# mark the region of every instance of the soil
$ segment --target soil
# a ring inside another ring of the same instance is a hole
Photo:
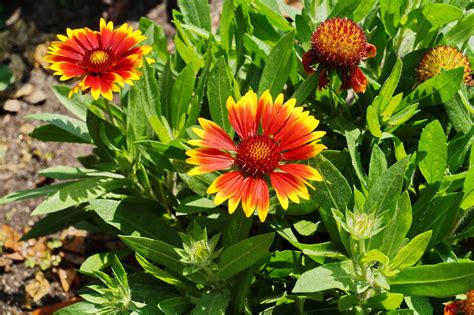
[[[30,114],[39,113],[55,113],[68,114],[66,109],[56,99],[50,88],[59,82],[41,66],[41,57],[49,41],[54,40],[56,34],[63,34],[67,28],[89,27],[97,30],[99,18],[104,17],[118,24],[126,21],[136,26],[139,17],[145,16],[162,26],[170,40],[175,31],[169,21],[167,12],[176,5],[174,0],[168,2],[149,0],[103,0],[23,0],[21,1],[8,1],[0,3],[0,64],[9,64],[15,77],[15,81],[9,89],[0,93],[0,197],[18,190],[35,188],[49,183],[37,172],[48,167],[61,165],[80,166],[75,157],[87,154],[91,151],[91,146],[64,143],[40,142],[27,135],[41,122],[25,118]],[[63,301],[73,297],[77,286],[66,294],[63,289],[56,274],[50,270],[44,272],[46,278],[51,284],[48,294],[39,301],[28,304],[25,298],[25,285],[34,279],[39,267],[27,268],[21,260],[6,268],[0,267],[0,314],[22,314],[39,307]],[[42,200],[35,199],[0,205],[0,227],[5,224],[22,233],[25,228],[33,225],[38,218],[29,215]],[[13,94],[21,88],[32,90],[30,96],[18,97]],[[2,28],[2,19],[5,23]],[[0,246],[0,259],[2,254]]]

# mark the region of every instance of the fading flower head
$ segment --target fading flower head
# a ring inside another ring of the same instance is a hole
[[[77,79],[81,80],[70,90],[69,97],[80,90],[84,92],[90,91],[95,100],[101,95],[107,99],[112,100],[113,92],[119,92],[119,86],[123,87],[124,83],[132,84],[132,80],[138,80],[141,74],[137,69],[142,66],[142,57],[151,51],[151,46],[137,46],[146,38],[139,30],[135,31],[126,24],[114,30],[113,23],[100,19],[100,31],[94,31],[87,28],[73,29],[67,29],[67,35],[58,35],[59,40],[51,43],[45,60],[51,64],[49,68],[55,71],[53,75],[59,75],[61,80]]]
[[[237,102],[230,96],[227,103],[229,121],[240,139],[235,143],[222,128],[212,121],[200,117],[199,122],[202,128],[194,128],[194,132],[202,139],[188,141],[199,148],[186,151],[188,164],[198,165],[190,171],[189,175],[196,175],[223,170],[228,170],[214,181],[207,190],[208,194],[216,194],[215,203],[219,204],[227,200],[229,212],[233,214],[240,202],[247,217],[251,216],[256,208],[260,220],[264,222],[269,210],[269,186],[273,187],[280,203],[284,209],[288,208],[289,199],[299,204],[299,198],[308,199],[309,193],[306,186],[311,186],[307,180],[321,181],[323,177],[313,168],[304,164],[299,164],[294,161],[310,159],[327,147],[317,142],[326,132],[315,130],[320,122],[301,107],[295,107],[296,99],[290,99],[285,102],[282,93],[274,101],[267,90],[259,100],[254,92],[250,91]]]
[[[453,47],[445,46],[438,46],[427,51],[427,52],[421,60],[417,69],[416,69],[419,82],[422,82],[436,76],[436,75],[440,74],[442,69],[449,70],[464,66],[464,81],[466,85],[473,85],[473,81],[471,79],[471,70],[468,58],[462,54],[459,50]]]
[[[358,66],[359,62],[376,56],[376,48],[367,42],[363,30],[355,23],[351,20],[346,18],[331,18],[320,24],[316,31],[312,34],[311,47],[303,56],[302,62],[306,72],[309,74],[314,72],[313,65],[320,64],[319,89],[326,87],[329,82],[328,75],[328,71],[336,70],[340,76],[342,81],[342,89],[346,89],[353,88],[356,93],[365,92],[367,83],[367,79]]]

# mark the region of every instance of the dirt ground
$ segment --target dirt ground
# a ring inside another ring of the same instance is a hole
[[[47,167],[60,165],[79,166],[76,157],[89,154],[91,146],[62,143],[44,143],[27,136],[40,122],[24,118],[34,113],[56,113],[67,114],[67,110],[58,102],[52,92],[51,87],[59,82],[41,66],[41,58],[49,41],[54,40],[56,34],[65,32],[66,27],[76,28],[86,26],[97,30],[99,18],[104,17],[119,23],[127,21],[135,26],[140,16],[146,16],[162,26],[170,39],[174,33],[173,26],[169,23],[168,12],[176,3],[151,0],[103,0],[25,0],[21,1],[2,1],[0,5],[0,19],[6,23],[0,30],[0,64],[9,64],[16,79],[14,84],[7,90],[0,93],[0,197],[17,190],[30,189],[48,184],[43,177],[37,175],[38,171]],[[50,285],[48,293],[38,301],[28,301],[25,287],[34,280],[39,270],[39,267],[27,268],[22,260],[14,261],[7,267],[0,266],[0,314],[21,314],[40,307],[66,300],[75,295],[74,291],[79,285],[75,284],[67,294],[54,267],[43,272]],[[32,226],[37,219],[29,215],[41,200],[29,200],[4,205],[0,205],[0,229],[4,224],[21,233],[25,227]],[[3,253],[0,246],[0,260]]]

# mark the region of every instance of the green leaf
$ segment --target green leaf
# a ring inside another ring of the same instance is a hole
[[[358,178],[363,186],[366,187],[366,176],[362,164],[360,154],[359,147],[362,141],[362,135],[360,130],[356,128],[345,131],[345,134],[347,145],[351,159],[352,165]]]
[[[161,74],[158,79],[158,87],[160,91],[164,91],[160,94],[161,112],[162,114],[168,122],[171,122],[171,93],[165,93],[165,91],[171,91],[174,81],[171,68],[171,58],[169,58]]]
[[[142,69],[143,71],[142,79],[135,84],[130,91],[129,98],[127,122],[128,126],[132,128],[136,137],[146,135],[147,128],[146,121],[148,120],[149,124],[154,130],[156,134],[160,137],[162,132],[160,128],[163,128],[161,121],[161,100],[158,83],[155,76],[155,71],[149,64],[145,57]],[[158,122],[159,126],[155,126]],[[133,97],[135,93],[135,98]]]
[[[443,72],[436,76],[425,81],[419,85],[409,94],[405,97],[404,101],[408,104],[420,103],[423,106],[431,106],[446,102],[452,99],[458,91],[463,80],[464,68],[460,67],[458,68]]]
[[[418,261],[423,255],[430,241],[432,235],[432,231],[427,231],[421,234],[420,234],[415,237],[398,251],[390,264],[389,269],[392,270],[397,270],[402,269],[406,267],[412,266],[418,262]]]
[[[352,201],[352,191],[346,179],[333,164],[322,155],[321,154],[310,160],[309,165],[315,168],[320,173],[324,180],[320,182],[315,183],[316,188],[311,194],[311,200],[315,201],[319,206],[319,210],[323,223],[330,234],[333,242],[337,245],[342,245],[340,233],[344,233],[338,229],[335,219],[333,217],[331,209],[333,208],[342,211],[349,207]]]
[[[457,23],[457,24],[446,33],[445,37],[447,45],[454,46],[469,40],[474,34],[474,28],[471,26],[474,25],[474,14],[472,12],[468,14],[464,14],[462,18]]]
[[[390,102],[392,96],[399,82],[403,66],[402,59],[398,58],[394,66],[390,75],[384,83],[379,93],[375,98],[371,106],[375,109],[377,113],[381,113],[385,111]]]
[[[380,138],[382,135],[382,133],[378,114],[375,108],[371,106],[368,106],[366,115],[367,125],[370,132],[374,137]]]
[[[472,207],[474,207],[474,169],[471,164],[471,166],[466,174],[466,178],[463,185],[463,197],[462,202],[460,206],[461,208],[466,210]],[[474,155],[471,150],[471,160]],[[0,200],[0,205],[1,203],[1,198]]]
[[[228,305],[230,301],[230,297],[228,292],[217,292],[207,291],[198,299],[196,305],[190,314],[195,315],[222,315],[226,314],[226,310]]]
[[[291,31],[294,29],[285,18],[284,18],[279,10],[275,10],[275,7],[271,5],[276,3],[272,1],[268,1],[256,0],[251,2],[255,13],[264,15],[271,25],[276,27],[285,32]]]
[[[331,289],[338,289],[346,291],[354,291],[357,282],[354,279],[354,272],[352,263],[349,259],[345,261],[325,264],[303,273],[297,280],[292,292],[295,293],[313,293]]]
[[[20,200],[28,199],[32,199],[50,195],[65,187],[76,182],[67,182],[65,183],[45,186],[33,189],[16,191],[0,198],[0,205]]]
[[[388,125],[396,127],[397,126],[399,126],[407,121],[417,113],[421,110],[417,110],[419,104],[417,103],[410,105],[406,106],[388,119]]]
[[[428,298],[424,297],[406,296],[404,299],[405,302],[411,310],[413,310],[414,314],[412,315],[424,315],[433,314],[433,308],[428,299]]]
[[[25,241],[30,239],[55,233],[75,224],[81,221],[87,217],[87,213],[83,207],[79,206],[66,209],[55,213],[51,213],[47,215],[39,221],[37,221],[31,229],[27,233],[22,236],[21,240]]]
[[[393,213],[394,213],[397,201],[400,195],[403,184],[403,180],[408,163],[408,158],[404,158],[385,170],[377,179],[369,191],[367,199],[364,205],[364,212],[369,213],[376,212],[378,215],[387,210],[390,212],[388,217],[392,217]]]
[[[301,252],[293,250],[284,250],[282,251],[277,251],[273,252],[271,257],[265,267],[265,275],[271,278],[285,279],[293,274],[298,273],[301,266]]]
[[[95,270],[102,270],[106,268],[111,265],[113,257],[124,258],[130,254],[130,250],[127,248],[123,248],[119,249],[106,252],[99,253],[89,256],[81,265],[79,270],[84,273],[92,274]]]
[[[58,142],[79,143],[90,143],[83,140],[84,139],[71,134],[63,129],[53,125],[47,124],[48,125],[43,125],[36,128],[31,132],[30,132],[29,136],[38,140],[45,142]]]
[[[334,6],[329,15],[328,18],[338,17],[342,17],[351,16],[354,12],[361,2],[361,0],[347,0],[345,1],[337,1]]]
[[[445,237],[451,234],[457,219],[460,211],[461,211],[459,205],[463,197],[463,193],[459,192],[457,193],[451,193],[433,198],[427,202],[419,198],[417,202],[414,206],[413,217],[413,222],[408,235],[412,237],[425,231],[432,230],[433,234],[429,246],[431,247],[444,240]]]
[[[389,279],[391,292],[396,292],[401,293],[407,296],[418,296],[442,298],[450,297],[459,294],[464,293],[471,289],[474,282],[474,262],[452,262],[448,263],[441,263],[434,265],[425,265],[403,268],[400,273],[394,277]]]
[[[368,184],[369,188],[372,187],[375,182],[379,177],[387,168],[387,162],[385,156],[385,155],[381,149],[376,145],[374,145],[372,149],[371,160],[370,158],[369,169]]]
[[[233,32],[232,23],[234,20],[234,13],[233,15],[235,9],[233,0],[224,0],[223,3],[222,13],[221,13],[219,29],[219,33],[221,40],[221,45],[228,54],[232,45],[232,34]]]
[[[121,235],[120,238],[125,244],[136,252],[145,257],[168,268],[173,271],[179,273],[177,274],[182,274],[183,267],[180,261],[180,257],[174,249],[174,247],[166,243],[161,241],[143,237],[131,236],[125,236]]]
[[[225,130],[229,134],[232,129],[228,117],[228,112],[226,106],[226,101],[232,94],[232,87],[229,80],[225,58],[222,56],[217,61],[210,73],[207,83],[207,93],[209,105],[209,109],[212,120]]]
[[[99,177],[120,178],[124,178],[124,176],[120,174],[92,169],[78,167],[60,166],[56,166],[45,169],[38,172],[39,175],[54,179],[59,179],[63,180],[72,179],[79,179],[93,177]]]
[[[204,197],[198,196],[190,196],[183,199],[180,203],[176,210],[177,213],[182,213],[187,214],[198,213],[208,211],[213,209],[217,207],[214,202],[210,199]]]
[[[144,107],[145,102],[142,98],[142,94],[144,89],[144,85],[142,80],[141,80],[131,88],[128,94],[128,103],[126,111],[127,115],[127,140],[132,140],[146,136],[147,132],[147,118],[153,116],[152,112],[147,114],[146,115]]]
[[[383,232],[383,239],[382,244],[380,250],[383,252],[391,259],[396,255],[399,249],[402,245],[404,243],[405,237],[409,230],[412,222],[412,214],[411,203],[409,195],[407,191],[405,191],[398,200],[397,206],[394,214],[391,220],[388,222],[386,227]]]
[[[190,63],[182,70],[176,79],[171,91],[171,111],[172,125],[175,130],[180,131],[184,128],[185,116],[189,106],[192,97],[193,89],[195,81],[195,77],[193,65]]]
[[[64,85],[56,85],[52,87],[53,92],[58,99],[70,112],[83,121],[86,121],[87,114],[87,110],[89,106],[92,102],[92,98],[88,94],[84,94],[84,95],[76,93],[70,98],[68,96],[71,87]]]
[[[448,142],[448,160],[447,162],[450,173],[455,174],[458,170],[463,164],[465,160],[466,156],[468,152],[471,148],[474,141],[474,128],[471,128],[471,131],[466,134],[459,134]]]
[[[225,228],[223,234],[223,241],[224,247],[228,247],[248,237],[252,224],[252,218],[247,218],[242,211],[238,211],[231,215]]]
[[[217,277],[223,280],[226,280],[249,267],[260,259],[269,249],[273,241],[274,233],[269,233],[267,234],[258,235],[241,241],[229,247],[225,248],[220,257],[218,268]]]
[[[88,131],[87,126],[84,122],[74,118],[67,116],[59,114],[43,113],[38,114],[32,114],[25,117],[25,118],[30,119],[36,119],[41,121],[46,122],[57,127],[70,134],[82,140],[83,143],[91,143],[92,141]]]
[[[472,116],[463,104],[462,99],[462,95],[459,91],[456,96],[452,99],[448,101],[443,103],[444,108],[453,126],[456,131],[461,132],[465,134],[469,133],[473,125],[473,120]]]
[[[182,280],[171,274],[154,265],[147,261],[144,257],[137,253],[136,254],[136,258],[139,263],[145,271],[146,272],[166,283],[170,284],[173,286],[181,288],[188,289],[186,284],[183,283]]]
[[[127,274],[122,264],[115,254],[111,258],[111,268],[115,278],[119,283],[119,286],[123,288],[127,288],[129,287]]]
[[[443,178],[445,170],[447,166],[447,140],[442,127],[439,121],[435,120],[430,123],[423,129],[418,146],[418,155],[423,157],[422,158],[418,165],[421,172],[428,183],[432,184],[439,181]],[[422,156],[423,153],[426,156]]]
[[[394,310],[400,307],[400,306],[403,301],[403,294],[395,293],[381,293],[383,294],[378,294],[368,299],[367,302],[366,306],[373,309],[392,310]]]
[[[296,105],[300,105],[303,104],[306,100],[316,88],[318,83],[318,76],[315,72],[309,76],[301,83],[297,89],[291,97],[296,99]]]
[[[32,215],[37,215],[55,212],[98,198],[106,193],[122,187],[129,184],[128,180],[122,179],[99,178],[87,179],[73,183],[60,189],[42,203],[33,211]]]
[[[169,57],[167,38],[162,27],[158,25],[149,19],[145,17],[140,17],[139,24],[139,28],[143,34],[147,38],[140,44],[152,46],[152,54],[156,53],[159,60],[164,63]]]
[[[184,150],[180,140],[173,140],[168,143],[164,143],[157,141],[149,140],[137,141],[136,144],[145,148],[149,151],[153,151],[167,157],[171,159],[176,159],[183,160],[187,158],[184,152]]]
[[[299,220],[293,224],[293,226],[297,232],[301,235],[306,236],[310,236],[314,234],[316,232],[320,222],[315,223],[315,222],[304,220]]]
[[[142,200],[134,201],[131,199],[125,199],[121,201],[102,199],[97,199],[90,202],[91,207],[100,218],[110,225],[118,229],[122,234],[146,237],[160,240],[173,245],[180,245],[179,237],[175,230],[171,229],[166,221],[155,213],[157,206],[155,203],[142,202]]]
[[[175,298],[171,298],[161,301],[158,305],[158,309],[165,313],[166,314],[182,314],[184,313],[192,307],[192,304],[186,298],[182,297],[173,297]]]
[[[405,6],[406,1],[382,0],[380,2],[381,19],[385,28],[387,34],[392,38],[397,34],[398,30],[398,26],[400,22],[402,8]]]
[[[176,49],[179,54],[186,64],[191,64],[193,65],[195,69],[199,69],[203,67],[204,67],[204,59],[195,51],[194,47],[190,46],[188,46],[184,43],[177,37],[176,37],[174,41],[175,43]]]
[[[208,76],[211,67],[211,63],[213,58],[211,53],[208,52],[204,67],[200,72],[198,76],[196,84],[196,88],[189,108],[187,113],[188,117],[185,126],[186,129],[196,124],[198,120],[200,114],[207,83],[208,83]],[[238,87],[235,87],[235,90],[238,90]],[[210,51],[211,47],[207,50]]]
[[[211,22],[209,2],[206,0],[195,0],[191,1],[183,0],[179,0],[178,5],[183,15],[185,21],[201,28],[210,32],[211,30]]]
[[[432,25],[430,31],[433,31],[437,29],[441,26],[457,20],[461,19],[464,11],[453,5],[442,3],[426,3],[422,10],[422,13],[425,17]]]
[[[96,305],[89,302],[84,301],[80,301],[80,302],[70,305],[55,312],[54,311],[54,315],[68,315],[87,314],[99,314],[101,310],[100,306],[96,306]]]
[[[392,218],[395,212],[397,202],[399,198],[403,185],[404,177],[409,160],[407,156],[393,165],[381,174],[381,176],[376,180],[374,184],[369,190],[367,198],[364,204],[364,211],[367,213],[371,213],[375,212],[378,216],[385,212],[386,214],[385,218]],[[368,249],[377,248],[381,246],[384,233],[379,233],[368,240]]]
[[[294,47],[293,49],[295,32],[291,31],[283,36],[281,38],[275,45],[270,52],[263,70],[258,90],[258,94],[261,95],[268,89],[274,99],[282,90],[290,74],[292,63],[290,62],[292,55],[294,52]]]

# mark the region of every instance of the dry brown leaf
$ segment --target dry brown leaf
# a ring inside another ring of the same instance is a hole
[[[16,252],[9,254],[5,255],[6,258],[14,260],[22,261],[26,258],[24,256],[17,252]]]
[[[60,269],[58,270],[58,274],[60,281],[62,287],[65,292],[68,292],[71,286],[72,285],[77,274],[75,270],[72,268],[68,268],[70,269]]]
[[[51,287],[50,284],[41,271],[38,271],[35,275],[35,279],[31,280],[25,287],[25,291],[27,300],[27,305],[32,303],[28,303],[32,301],[36,302],[40,300],[46,295],[49,293]]]
[[[21,242],[19,242],[20,238],[20,234],[10,226],[6,224],[2,224],[2,228],[0,231],[0,242],[3,243],[3,247],[7,249],[10,249],[14,251],[18,251]]]

